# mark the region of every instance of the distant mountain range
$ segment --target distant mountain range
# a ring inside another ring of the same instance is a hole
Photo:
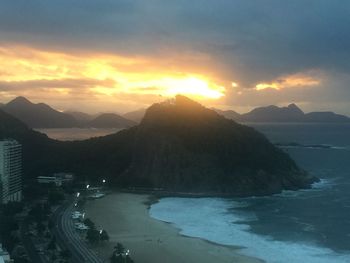
[[[83,112],[75,111],[64,111],[64,113],[68,114],[74,117],[77,121],[82,123],[90,121],[97,117],[99,115],[91,115]]]
[[[146,109],[140,109],[138,110],[129,112],[124,114],[123,117],[127,119],[131,120],[137,123],[140,123],[144,116],[146,111]]]
[[[229,119],[232,119],[239,122],[286,122],[309,123],[339,123],[350,122],[350,118],[349,117],[331,112],[316,112],[304,113],[296,104],[291,104],[286,107],[278,107],[273,105],[265,107],[256,108],[249,112],[244,114],[240,114],[231,110],[226,111],[215,109],[218,113],[224,116]]]
[[[85,124],[86,127],[103,128],[121,128],[130,127],[136,125],[136,122],[127,119],[119,115],[112,113],[104,113],[91,120],[86,123]]]
[[[77,127],[84,128],[82,127],[103,128],[126,128],[135,125],[136,123],[117,114],[111,113],[106,113],[94,116],[81,112],[71,112],[73,111],[62,112],[58,111],[43,103],[34,104],[24,97],[18,97],[6,104],[2,105],[1,109],[25,123],[28,127],[35,128],[70,128]]]
[[[22,122],[4,111],[0,110],[0,139],[10,137],[19,141],[23,146],[23,167],[25,177],[29,178],[54,172],[65,171],[73,172],[81,179],[100,182],[101,178],[107,179],[110,183],[120,187],[137,187],[160,188],[166,191],[218,195],[222,194],[238,196],[267,195],[280,192],[285,189],[293,190],[310,187],[311,183],[317,180],[298,167],[294,161],[284,152],[269,142],[262,134],[251,128],[227,119],[215,112],[183,96],[177,96],[175,100],[155,104],[148,108],[145,115],[140,124],[111,135],[82,141],[64,142],[53,140],[44,135],[29,128]]]
[[[258,107],[247,113],[241,114],[236,112],[232,110],[222,110],[213,108],[216,112],[225,117],[242,123],[253,122],[280,122],[315,123],[339,123],[350,122],[350,118],[349,117],[331,112],[316,112],[304,113],[297,105],[293,103],[288,105],[287,107],[278,107],[273,105],[265,107]],[[123,117],[134,120],[136,122],[140,122],[145,113],[145,110],[140,110],[124,114]]]
[[[3,110],[22,121],[30,127],[35,128],[64,128],[77,127],[78,123],[76,119],[72,116],[68,114],[60,112],[43,103],[33,104],[27,99],[23,97],[17,97],[2,107]]]
[[[78,127],[82,128],[86,127],[97,128],[124,128],[133,126],[140,123],[145,114],[146,110],[142,109],[126,113],[122,116],[114,113],[105,113],[93,115],[77,111],[70,111],[60,112],[43,103],[34,104],[24,97],[18,97],[6,104],[0,104],[0,108],[19,119],[32,128],[69,128]],[[273,105],[265,107],[258,107],[247,113],[240,114],[232,110],[228,110],[212,109],[223,116],[241,123],[276,122],[317,123],[341,123],[350,122],[349,117],[331,112],[316,112],[304,113],[296,104],[291,104],[286,107],[278,107]]]

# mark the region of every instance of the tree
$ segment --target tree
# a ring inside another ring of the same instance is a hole
[[[55,224],[52,219],[51,217],[48,222],[48,228],[51,229],[55,226]]]
[[[117,243],[117,244],[114,248],[114,254],[119,254],[117,255],[124,253],[125,249],[123,245],[121,243]]]
[[[48,193],[48,200],[50,204],[55,205],[59,203],[65,199],[64,194],[62,191],[54,190],[53,190]]]
[[[60,253],[60,256],[66,261],[68,261],[71,257],[72,256],[70,251],[66,249],[64,251],[63,249]]]
[[[121,243],[117,243],[117,244],[114,248],[113,254],[112,255],[110,259],[110,262],[113,263],[134,263],[134,262],[126,251],[124,247]]]
[[[44,224],[42,222],[38,222],[37,225],[37,231],[40,236],[42,235],[46,228]]]
[[[134,262],[130,257],[129,255],[126,255],[125,260],[126,263],[134,263]]]
[[[83,221],[85,225],[89,227],[89,229],[91,229],[95,230],[95,225],[91,219],[87,218]]]
[[[89,242],[92,243],[97,243],[100,239],[100,235],[99,231],[98,231],[95,229],[90,228],[87,232],[87,233],[86,237]]]
[[[124,263],[124,260],[121,254],[117,255],[118,254],[113,253],[110,259],[110,262],[113,263]]]
[[[56,241],[54,236],[50,241],[47,247],[48,250],[55,250],[56,248]]]
[[[12,216],[21,212],[22,211],[24,206],[23,203],[17,202],[9,202],[6,204],[2,204],[0,208],[0,211],[2,211],[2,213],[8,216]]]
[[[29,215],[33,217],[35,221],[39,222],[43,221],[47,218],[47,214],[45,210],[43,205],[41,204],[37,204],[29,211]]]
[[[100,240],[103,241],[108,241],[109,240],[109,236],[107,232],[106,232],[104,229],[100,235]]]

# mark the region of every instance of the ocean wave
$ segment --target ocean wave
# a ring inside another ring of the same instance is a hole
[[[290,149],[291,148],[296,148],[313,149],[324,149],[343,150],[349,150],[350,148],[349,146],[339,146],[328,144],[302,144],[293,142],[291,143],[275,143],[275,147],[276,146],[280,148]]]
[[[321,178],[320,181],[313,183],[312,186],[311,190],[320,189],[327,189],[332,188],[335,184],[336,186],[336,182],[335,182],[337,179],[338,178],[328,179]]]
[[[241,246],[243,254],[260,258],[270,263],[297,263],[301,262],[316,263],[341,263],[350,262],[350,255],[337,253],[328,248],[319,246],[317,244],[302,242],[292,242],[275,240],[270,236],[262,236],[251,232],[248,224],[241,223],[249,221],[249,217],[239,212],[233,213],[228,210],[241,206],[240,202],[217,198],[164,198],[152,206],[150,210],[151,217],[163,221],[171,223],[180,230],[180,233],[187,236],[200,238],[223,245],[230,245]],[[305,227],[305,231],[313,230],[309,225]]]

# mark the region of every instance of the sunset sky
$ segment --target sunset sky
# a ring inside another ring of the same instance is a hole
[[[159,0],[0,0],[0,102],[6,102],[19,95],[24,96],[35,102],[45,102],[60,110],[79,110],[89,112],[124,112],[142,108],[180,93],[191,97],[208,106],[245,112],[254,107],[273,104],[285,105],[294,101],[305,111],[330,110],[350,115],[350,29],[350,2],[345,0],[295,0],[291,1],[269,0],[177,0],[171,1]]]

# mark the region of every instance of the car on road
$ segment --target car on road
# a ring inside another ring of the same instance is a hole
[[[82,223],[75,223],[75,228],[79,230],[88,230],[89,228],[89,227]]]

